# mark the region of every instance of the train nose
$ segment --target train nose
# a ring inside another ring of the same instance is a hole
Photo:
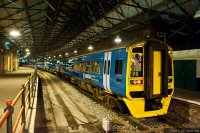
[[[162,98],[154,98],[156,99],[145,100],[145,110],[148,111],[158,110],[163,108],[163,106],[162,101],[161,103]]]
[[[151,108],[154,110],[158,110],[162,108],[163,106],[161,102],[161,99],[154,99],[151,104]]]

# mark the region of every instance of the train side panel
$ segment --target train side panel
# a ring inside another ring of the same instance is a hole
[[[84,61],[89,62],[90,62],[90,71],[84,71],[83,73],[83,77],[81,77],[87,81],[85,82],[88,82],[92,84],[94,86],[98,88],[103,88],[103,76],[102,78],[103,73],[104,59],[104,54],[102,51],[101,53],[97,53],[89,55],[87,55],[87,59]]]
[[[111,77],[110,80],[111,91],[115,94],[122,97],[126,97],[126,69],[127,59],[127,55],[126,48],[122,48],[124,49],[120,49],[112,51],[111,69],[110,76]]]

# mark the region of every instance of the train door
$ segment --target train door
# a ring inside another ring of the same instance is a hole
[[[164,44],[159,44],[159,42],[147,42],[147,44],[145,46],[145,81],[149,81],[147,82],[145,82],[145,95],[146,99],[152,99],[162,97],[167,97],[168,95],[168,47]]]
[[[112,52],[105,52],[104,55],[104,61],[103,76],[103,85],[106,90],[111,91],[110,86],[110,74],[111,62],[111,58]]]
[[[153,51],[153,95],[157,95],[161,94],[161,89],[162,83],[161,79],[162,65],[162,53],[163,52],[159,51],[155,50],[157,51]]]

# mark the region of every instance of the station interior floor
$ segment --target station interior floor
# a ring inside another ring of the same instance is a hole
[[[21,85],[25,83],[28,79],[28,75],[29,76],[35,71],[31,68],[25,67],[20,67],[20,69],[12,72],[8,72],[6,73],[0,74],[0,92],[1,90],[0,97],[0,117],[2,116],[4,112],[4,108],[6,107],[5,102],[8,99],[13,100],[20,90],[21,89]],[[184,99],[198,103],[200,103],[200,92],[188,90],[175,88],[175,92],[173,96],[175,98],[179,98]],[[15,111],[20,108],[20,101],[15,107]],[[0,131],[5,130],[5,123],[4,126],[1,128],[4,128],[4,129],[0,129]],[[17,116],[14,115],[13,118],[13,122]]]

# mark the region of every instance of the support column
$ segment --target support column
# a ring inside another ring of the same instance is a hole
[[[4,53],[3,46],[3,38],[0,34],[0,73],[4,72],[4,54],[3,51]]]
[[[11,60],[10,56],[10,52],[6,51],[5,53],[4,51],[4,72],[8,72],[11,71],[10,68],[10,60]]]
[[[11,65],[12,70],[18,70],[19,68],[19,57],[17,55],[17,48],[14,46],[12,49],[11,58],[12,56],[12,65],[11,63],[12,67]]]

